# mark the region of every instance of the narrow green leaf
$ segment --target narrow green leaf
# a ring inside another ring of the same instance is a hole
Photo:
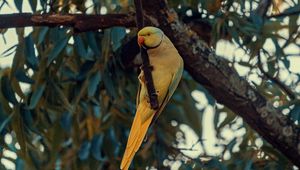
[[[103,156],[104,157],[101,151],[101,150],[103,143],[104,136],[102,135],[97,135],[93,137],[91,144],[91,151],[90,151],[92,155],[95,159],[99,161],[103,160]]]
[[[37,0],[29,0],[30,5],[33,12],[36,12],[37,2]]]
[[[10,114],[2,123],[1,121],[0,128],[0,135],[4,129],[10,121],[12,119],[13,115],[14,114]]]
[[[101,79],[101,75],[99,71],[97,73],[93,74],[90,78],[88,88],[88,97],[90,97],[94,95],[97,89],[99,83]]]
[[[12,46],[3,52],[2,52],[0,56],[2,57],[6,57],[11,55],[11,54],[15,52],[16,49],[14,48],[17,48],[18,45],[14,45]]]
[[[296,13],[296,15],[299,15],[300,8],[300,4],[296,4],[298,5],[289,8],[282,12],[283,13]]]
[[[37,44],[40,45],[44,40],[46,36],[49,29],[48,27],[41,27],[40,30],[38,38],[38,40]]]
[[[89,157],[91,145],[92,144],[88,141],[84,141],[81,145],[80,150],[79,148],[78,156],[80,160],[85,160]]]
[[[69,39],[69,37],[64,37],[62,40],[57,42],[54,47],[50,53],[48,57],[47,65],[49,65],[63,50],[67,44],[67,43]]]
[[[34,130],[34,126],[33,128],[34,123],[34,119],[31,111],[26,107],[24,106],[26,105],[21,105],[20,112],[24,123],[29,129]]]
[[[117,96],[117,95],[114,83],[113,84],[113,79],[111,78],[110,73],[109,74],[106,70],[105,73],[103,75],[103,79],[104,85],[108,93],[111,97],[115,99]]]
[[[16,104],[19,102],[17,100],[15,94],[10,83],[8,76],[3,76],[1,79],[1,89],[4,96],[8,101],[15,105]]]
[[[64,112],[61,117],[60,123],[62,128],[68,133],[72,132],[71,131],[72,125],[72,114],[69,112]]]
[[[95,36],[96,36],[94,32],[87,32],[86,34],[86,38],[87,36],[89,46],[93,51],[96,56],[100,56],[100,51],[98,47],[98,44],[97,44]]]
[[[113,27],[111,31],[111,36],[112,46],[112,50],[115,51],[123,44],[121,43],[125,36],[126,36],[126,32],[124,27]]]
[[[39,85],[33,93],[30,99],[30,102],[29,109],[34,109],[39,101],[43,93],[46,86],[46,84],[44,83],[40,85]]]
[[[75,49],[79,55],[82,59],[92,59],[89,55],[88,57],[88,53],[86,48],[80,36],[78,35],[73,36],[74,38],[74,45]]]
[[[38,60],[35,54],[34,44],[32,36],[32,34],[30,34],[26,37],[25,38],[25,47],[24,51],[25,51],[26,62],[28,66],[34,70],[37,70],[38,68]]]
[[[29,77],[28,77],[24,71],[24,70],[19,69],[15,72],[15,76],[17,80],[25,83],[34,84],[35,81]]]
[[[23,0],[14,0],[15,5],[17,9],[18,9],[21,14],[22,12]]]

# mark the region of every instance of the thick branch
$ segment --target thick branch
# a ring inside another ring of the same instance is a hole
[[[49,26],[47,27],[61,26],[72,27],[75,32],[83,32],[107,28],[114,26],[135,27],[135,20],[134,15],[120,14],[95,15],[75,14],[64,15],[56,14],[38,14],[23,13],[19,14],[10,14],[0,15],[0,29],[7,28],[23,27],[32,26]]]
[[[269,102],[252,87],[249,84],[246,80],[240,78],[234,69],[223,59],[217,56],[205,45],[199,41],[198,35],[178,21],[177,15],[174,11],[169,10],[165,2],[160,0],[149,1],[143,0],[145,7],[147,19],[152,21],[153,25],[159,26],[169,37],[177,48],[185,62],[185,69],[192,75],[195,80],[206,87],[210,92],[219,102],[224,104],[240,116],[265,139],[290,159],[295,165],[300,166],[299,158],[300,156],[300,140],[296,133],[300,130],[283,115],[279,112],[275,110]],[[104,15],[53,15],[11,14],[9,15],[0,15],[0,28],[6,28],[32,26],[56,26],[60,25],[72,27],[79,32],[94,30],[116,26],[135,27],[135,20],[133,16],[121,14]]]
[[[148,7],[143,9],[146,10],[146,17],[151,18],[153,23],[155,23],[167,34],[174,44],[183,58],[185,63],[185,67],[195,80],[206,87],[209,91],[219,102],[224,104],[240,116],[255,130],[266,140],[291,160],[295,165],[300,166],[299,158],[300,156],[300,140],[297,134],[299,127],[296,127],[288,118],[278,111],[260,94],[245,80],[239,77],[238,73],[233,68],[229,66],[227,61],[215,55],[214,52],[200,41],[198,36],[190,29],[182,24],[178,19],[177,14],[173,11],[168,9],[166,2],[160,0],[148,1],[144,0],[143,4]]]

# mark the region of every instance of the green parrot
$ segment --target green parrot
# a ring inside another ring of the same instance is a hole
[[[153,81],[158,97],[159,109],[155,110],[151,109],[146,85],[143,70],[138,77],[140,83],[140,87],[137,96],[137,108],[135,116],[128,139],[127,145],[123,157],[120,168],[123,170],[127,170],[129,167],[135,154],[138,150],[142,143],[151,122],[155,121],[167,103],[177,87],[181,78],[184,64],[182,59],[178,52],[172,43],[166,35],[159,28],[153,27],[145,27],[138,32],[138,44],[143,48],[147,49],[150,64],[153,68],[152,73]]]

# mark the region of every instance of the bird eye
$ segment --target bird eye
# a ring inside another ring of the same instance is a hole
[[[150,33],[148,33],[147,36],[150,36]]]

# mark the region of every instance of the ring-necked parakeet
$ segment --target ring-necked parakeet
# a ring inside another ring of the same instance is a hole
[[[154,121],[159,115],[174,92],[181,78],[183,70],[183,61],[177,50],[169,39],[159,28],[153,27],[145,27],[138,32],[138,44],[144,48],[146,47],[149,58],[150,64],[153,68],[152,72],[153,82],[158,96],[159,108],[158,110],[153,110],[150,105],[143,71],[142,70],[138,78],[140,83],[140,87],[137,96],[137,108],[135,117],[132,125],[127,144],[123,157],[120,168],[126,170],[128,169],[135,154],[138,150],[142,143],[148,129],[152,121]]]

